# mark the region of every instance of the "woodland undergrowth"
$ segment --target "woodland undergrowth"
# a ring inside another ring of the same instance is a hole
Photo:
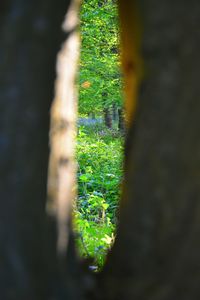
[[[78,194],[76,203],[74,205],[74,226],[77,239],[77,247],[81,256],[88,258],[92,258],[94,262],[94,270],[99,269],[103,266],[107,252],[113,244],[115,235],[115,231],[117,223],[117,211],[120,194],[120,186],[122,179],[122,158],[123,138],[117,130],[113,129],[106,129],[104,124],[98,124],[90,126],[79,126],[77,144],[78,178]]]

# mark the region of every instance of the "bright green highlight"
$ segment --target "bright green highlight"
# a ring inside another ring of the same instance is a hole
[[[80,86],[79,111],[81,113],[93,113],[97,114],[102,111],[105,107],[110,107],[114,104],[118,107],[122,107],[121,82],[121,76],[119,58],[119,49],[118,45],[119,43],[117,8],[115,1],[111,0],[104,1],[90,0],[85,0],[82,5],[81,12],[81,34],[82,42],[80,62],[80,74],[79,78]]]
[[[77,148],[78,162],[78,194],[77,205],[75,209],[75,226],[79,236],[78,243],[81,254],[86,257],[93,257],[97,266],[102,267],[107,250],[111,247],[114,239],[114,234],[117,222],[117,212],[118,202],[120,195],[120,183],[122,179],[122,149],[123,139],[120,134],[115,130],[107,130],[104,125],[100,124],[101,125],[80,127],[79,132]]]

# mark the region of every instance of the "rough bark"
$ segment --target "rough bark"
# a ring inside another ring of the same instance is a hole
[[[125,178],[123,198],[121,205],[120,222],[116,242],[105,269],[101,275],[104,299],[122,299],[183,300],[200,298],[199,274],[200,256],[200,208],[199,204],[200,190],[200,141],[199,137],[200,127],[199,117],[200,113],[200,87],[199,83],[200,69],[200,34],[198,29],[200,24],[200,1],[137,1],[143,26],[142,51],[144,62],[144,76],[139,95],[137,112],[129,131],[126,146]],[[134,32],[128,37],[134,41]],[[125,1],[127,5],[132,5],[130,1]]]
[[[0,170],[1,174],[0,189],[1,200],[0,219],[0,299],[5,300],[22,300],[66,299],[73,289],[74,278],[71,272],[66,290],[66,274],[61,273],[56,251],[57,236],[56,229],[56,220],[47,216],[45,210],[48,155],[49,112],[53,94],[55,75],[56,57],[62,42],[70,33],[63,34],[60,28],[71,1],[36,0],[32,1],[20,0],[1,1],[0,12],[1,16],[0,27],[1,54],[0,59],[0,111],[1,115],[0,122]],[[68,263],[71,267],[72,272],[77,272],[73,260],[73,249]],[[76,291],[74,298],[79,299]]]
[[[200,141],[199,137],[200,93],[199,77],[200,69],[200,34],[198,29],[200,24],[200,0],[185,1],[175,0],[137,0],[119,0],[122,26],[123,64],[129,128],[126,146],[125,177],[123,197],[121,204],[120,222],[116,242],[103,271],[97,278],[98,287],[85,299],[115,300],[119,299],[184,300],[200,298],[199,276],[200,254],[200,209],[199,205],[200,189]],[[56,229],[57,213],[52,219],[46,215],[45,208],[48,155],[48,141],[49,113],[53,92],[56,56],[61,44],[61,36],[60,25],[71,1],[37,0],[33,1],[21,0],[9,0],[0,3],[1,16],[0,27],[1,54],[0,59],[0,160],[1,180],[0,185],[1,199],[0,222],[0,297],[4,300],[43,300],[82,299],[82,284],[90,288],[93,283],[91,278],[79,273],[72,240],[68,244],[67,256],[57,257],[57,236]],[[143,81],[140,90],[136,116],[133,118],[136,103],[135,99],[141,78],[141,61],[138,47],[140,39],[138,35],[142,29],[142,54],[144,62]],[[136,23],[140,16],[142,27]],[[63,159],[60,166],[67,162]]]

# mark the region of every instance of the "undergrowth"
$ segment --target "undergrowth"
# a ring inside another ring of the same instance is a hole
[[[115,130],[106,129],[102,124],[98,124],[90,126],[79,126],[77,145],[78,177],[78,197],[75,205],[74,212],[75,217],[74,222],[77,239],[78,248],[81,256],[94,259],[94,268],[100,269],[103,266],[107,252],[113,243],[117,221],[117,212],[118,202],[120,195],[120,185],[122,177],[122,136]]]

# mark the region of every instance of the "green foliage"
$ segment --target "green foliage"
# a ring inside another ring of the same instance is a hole
[[[101,269],[104,262],[106,253],[113,243],[117,217],[118,200],[120,196],[120,184],[122,177],[122,138],[116,129],[108,130],[101,123],[94,125],[80,126],[78,135],[77,148],[78,172],[78,195],[74,210],[74,227],[77,234],[77,242],[79,251],[82,256],[94,258],[94,265]],[[79,83],[80,87],[79,100],[79,113],[83,118],[90,113],[101,115],[104,109],[112,106],[116,108],[122,106],[121,95],[121,75],[119,69],[118,36],[118,26],[116,2],[113,0],[83,0],[81,11],[81,31],[82,43],[80,63],[80,70]]]
[[[121,94],[120,90],[121,82],[121,77],[119,69],[118,38],[118,29],[117,8],[115,2],[111,0],[104,1],[92,0],[85,0],[82,5],[81,12],[81,31],[82,43],[80,65],[80,88],[79,111],[82,113],[88,113],[93,112],[97,113],[102,111],[104,107],[109,107],[114,103],[121,107]]]
[[[77,245],[82,257],[90,258],[94,258],[94,266],[99,270],[104,264],[107,251],[110,249],[114,240],[114,235],[115,227],[112,223],[108,224],[108,223],[97,224],[97,223],[83,218],[81,214],[76,217],[75,227],[77,232],[78,232],[77,237],[78,237],[77,241]]]
[[[121,162],[122,144],[122,139],[120,136],[113,138],[112,131],[106,129],[102,126],[102,130],[97,126],[96,132],[93,126],[80,127],[77,149],[78,155],[78,173],[79,201],[81,201],[83,208],[86,200],[86,205],[88,205],[88,201],[91,197],[97,199],[104,199],[108,205],[107,211],[108,217],[111,211],[113,218],[113,211],[116,207],[117,200],[119,199],[119,184],[122,174]]]
[[[77,146],[78,164],[78,197],[75,209],[75,226],[76,230],[79,234],[78,244],[82,255],[96,258],[95,259],[95,263],[100,267],[102,266],[105,258],[105,254],[112,244],[114,237],[114,233],[117,219],[116,214],[118,205],[118,201],[120,194],[119,187],[122,177],[122,139],[119,133],[106,129],[101,124],[96,126],[81,126],[79,129],[79,133]]]

